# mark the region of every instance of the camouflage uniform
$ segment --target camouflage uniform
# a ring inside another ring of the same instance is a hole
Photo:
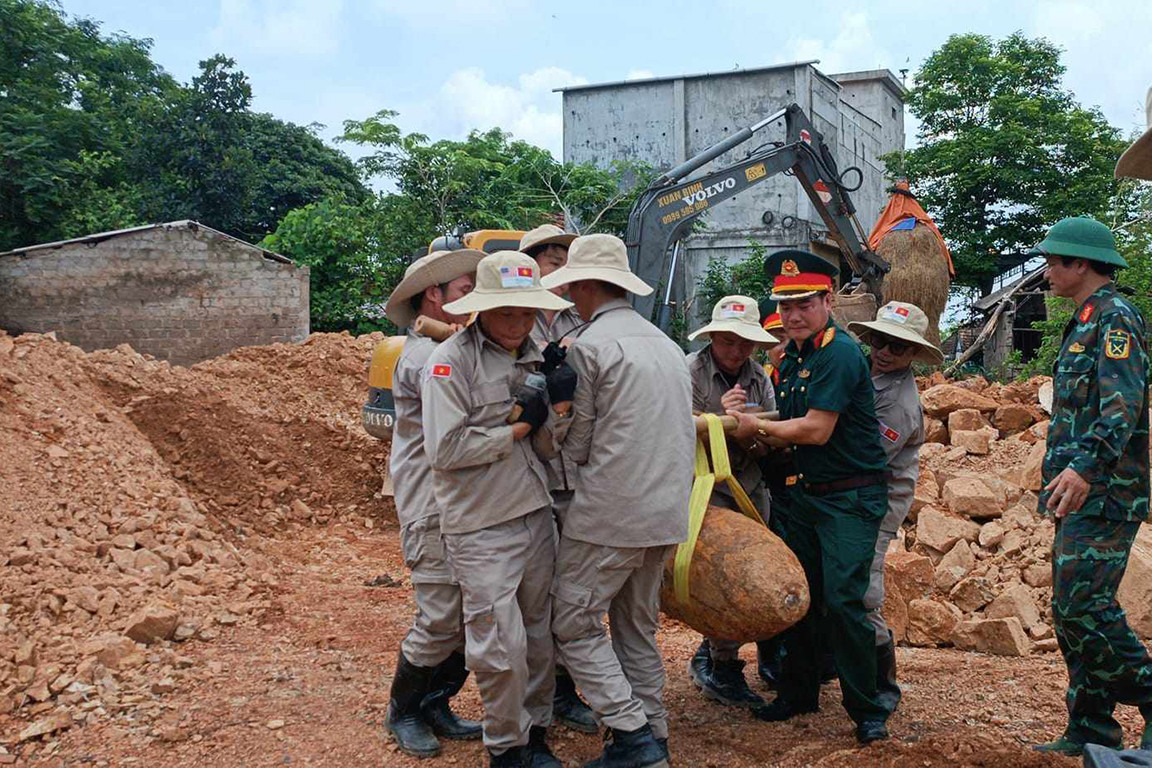
[[[1067,695],[1069,722],[1064,738],[1080,744],[1091,743],[1120,747],[1122,730],[1112,715],[1116,703],[1137,704],[1146,720],[1152,716],[1152,659],[1129,626],[1116,596],[1136,533],[1149,512],[1149,406],[1144,318],[1109,283],[1091,294],[1066,327],[1062,346],[1054,371],[1054,402],[1043,468],[1044,487],[1066,468],[1072,468],[1092,487],[1081,508],[1056,522],[1053,550],[1053,617],[1056,635],[1070,674]],[[1047,514],[1048,492],[1040,493],[1040,513]]]

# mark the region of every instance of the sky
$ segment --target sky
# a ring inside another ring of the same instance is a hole
[[[593,0],[566,3],[523,0],[138,0],[60,0],[66,14],[102,21],[104,30],[153,40],[152,58],[180,81],[191,80],[199,61],[219,52],[233,57],[250,79],[254,93],[253,108],[299,124],[321,123],[326,139],[339,135],[344,119],[363,119],[384,108],[399,111],[398,126],[436,138],[462,139],[471,130],[498,126],[559,156],[562,139],[561,100],[551,89],[569,85],[754,67],[815,58],[825,73],[883,68],[908,71],[909,85],[919,64],[951,34],[973,32],[1000,38],[1018,30],[1031,37],[1043,36],[1065,49],[1066,83],[1083,105],[1099,107],[1110,121],[1126,133],[1144,128],[1145,93],[1152,82],[1152,0],[1009,0],[919,4],[880,0],[847,4],[839,0],[810,0],[786,4],[768,0],[653,3]],[[916,140],[909,120],[909,144]]]

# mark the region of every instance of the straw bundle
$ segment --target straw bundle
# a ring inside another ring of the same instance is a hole
[[[918,224],[913,230],[893,231],[885,235],[876,249],[877,253],[891,264],[891,270],[883,282],[883,302],[896,301],[910,303],[919,307],[927,314],[929,321],[928,340],[938,346],[940,342],[938,323],[947,303],[950,284],[947,262],[935,234],[926,226]]]

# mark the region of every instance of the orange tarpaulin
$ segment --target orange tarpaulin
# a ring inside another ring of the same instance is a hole
[[[932,219],[919,204],[910,192],[907,181],[900,181],[895,184],[895,189],[884,211],[869,235],[869,247],[875,250],[885,235],[892,231],[895,226],[909,217],[930,228],[936,236],[948,264],[950,276],[955,277],[955,272],[950,252],[942,235]]]

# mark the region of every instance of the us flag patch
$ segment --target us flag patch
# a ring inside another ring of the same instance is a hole
[[[880,426],[880,434],[886,439],[891,442],[895,442],[899,440],[900,436],[899,432],[881,423]]]
[[[452,369],[450,365],[444,364],[433,365],[431,372],[431,377],[442,378],[450,378]]]
[[[533,285],[533,271],[531,267],[518,267],[506,266],[499,269],[502,288],[531,288]]]

